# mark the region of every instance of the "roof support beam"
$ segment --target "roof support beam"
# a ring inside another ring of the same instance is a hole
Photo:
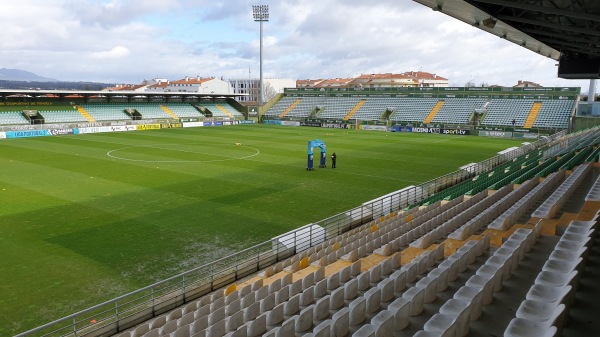
[[[530,28],[523,28],[520,30],[531,35],[540,35],[558,38],[561,39],[565,39],[570,41],[574,41],[578,42],[600,44],[600,38],[596,39],[590,39],[582,38],[578,36],[574,36],[562,34]]]
[[[600,22],[600,17],[597,15],[593,15],[585,13],[573,11],[569,11],[551,7],[531,5],[515,1],[499,0],[471,0],[471,2],[482,3],[497,5],[511,8],[515,8],[530,11],[538,12],[548,14],[553,14],[558,15],[585,20]]]
[[[585,45],[567,42],[557,40],[553,39],[549,38],[551,39],[545,39],[545,41],[550,43],[563,45],[565,46],[589,50],[591,52],[600,52],[600,48]]]
[[[556,24],[542,21],[505,15],[499,15],[497,18],[505,22],[516,22],[535,25],[551,28],[563,31],[585,34],[595,35],[596,36],[600,36],[600,31],[596,31],[589,29],[582,28]]]

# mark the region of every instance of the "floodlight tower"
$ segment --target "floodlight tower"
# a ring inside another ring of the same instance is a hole
[[[260,66],[259,73],[260,71],[259,88],[259,105],[262,107],[264,103],[263,100],[263,22],[267,22],[269,20],[268,5],[253,5],[253,17],[255,21],[260,23]]]

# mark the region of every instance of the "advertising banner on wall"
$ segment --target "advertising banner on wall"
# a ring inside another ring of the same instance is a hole
[[[515,132],[513,136],[515,138],[535,139],[537,139],[539,135],[535,133],[523,133]]]
[[[361,129],[363,130],[374,131],[387,131],[387,127],[386,126],[378,125],[362,125]]]
[[[512,133],[511,132],[501,131],[479,131],[479,136],[490,137],[510,138],[512,137]]]
[[[488,131],[504,131],[505,129],[501,127],[497,127],[483,126],[475,126],[475,130]]]
[[[195,127],[200,127],[204,126],[204,123],[202,122],[184,122],[183,125],[184,128]]]
[[[21,131],[10,131],[6,132],[6,138],[21,138],[34,137],[47,136],[51,136],[51,133],[47,130],[25,130]]]
[[[161,129],[161,125],[159,124],[146,124],[142,125],[137,125],[135,126],[136,130],[154,130]]]
[[[342,123],[324,123],[323,122],[322,127],[327,128],[335,128],[344,129],[348,129],[348,124]]]
[[[50,134],[54,136],[59,135],[66,135],[75,134],[75,133],[74,129],[70,128],[68,129],[53,129],[49,130]]]
[[[0,132],[0,139],[5,139],[6,137],[6,133],[4,132]]]
[[[112,132],[111,127],[105,126],[101,126],[103,127],[89,127],[74,129],[76,130],[76,134],[98,133],[108,132]]]
[[[441,134],[452,135],[470,135],[470,130],[456,129],[441,129]]]
[[[412,132],[421,133],[430,133],[439,134],[441,131],[441,129],[439,128],[419,127],[413,127],[412,130]]]
[[[294,126],[301,126],[301,122],[295,121],[289,121],[271,120],[265,120],[264,119],[263,124],[277,125]]]
[[[322,125],[323,124],[319,122],[301,121],[300,124],[300,126],[317,127],[321,127]]]
[[[136,126],[134,125],[117,125],[113,126],[110,126],[110,132],[117,132],[132,131],[136,130]]]
[[[413,127],[409,126],[394,125],[391,129],[392,132],[412,132]]]
[[[10,125],[6,126],[2,126],[2,129],[5,131],[12,131],[31,130],[38,130],[42,129],[41,126],[42,125]]]

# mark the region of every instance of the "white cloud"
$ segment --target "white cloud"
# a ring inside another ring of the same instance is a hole
[[[258,75],[258,24],[252,20],[252,2],[238,0],[220,1],[196,0],[44,0],[19,0],[2,5],[0,13],[0,67],[24,69],[44,76],[58,79],[133,83],[153,77],[180,78],[187,75],[246,77],[250,66],[254,75]],[[264,0],[270,7],[270,21],[264,24],[264,70],[267,77],[286,78],[349,77],[372,72],[399,72],[422,69],[449,78],[453,85],[462,85],[471,80],[490,84],[513,85],[520,79],[538,82],[544,85],[587,85],[587,81],[569,81],[556,78],[555,62],[411,1],[383,0],[375,2],[322,0],[318,1]]]
[[[126,57],[130,54],[130,50],[127,48],[123,46],[116,46],[110,50],[97,52],[92,53],[92,58],[99,59],[99,60],[106,59],[118,59]]]

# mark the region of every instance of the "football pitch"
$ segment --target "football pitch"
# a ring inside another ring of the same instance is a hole
[[[399,133],[254,125],[230,127],[207,127],[1,140],[0,146],[0,336],[12,335],[38,326],[267,240],[280,234],[353,208],[367,201],[410,185],[416,185],[456,170],[463,165],[493,157],[497,152],[521,144],[519,140],[464,136]],[[336,168],[318,168],[319,151],[315,148],[315,171],[307,171],[307,141],[321,138],[326,143],[328,156],[335,151],[338,159]]]

